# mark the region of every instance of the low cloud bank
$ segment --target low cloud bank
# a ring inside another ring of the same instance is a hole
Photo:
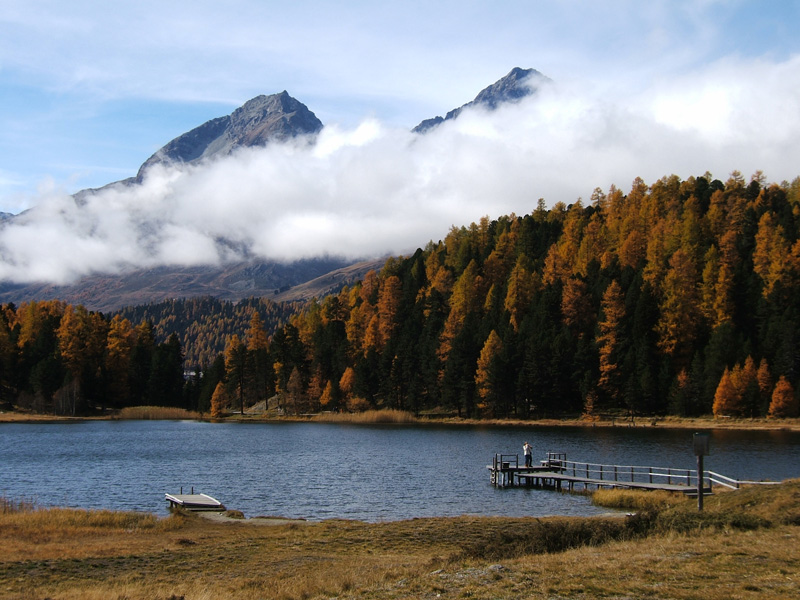
[[[607,189],[613,184],[625,190],[637,175],[649,183],[672,173],[684,178],[709,172],[723,180],[735,169],[747,176],[760,170],[774,183],[800,174],[800,56],[781,63],[724,61],[679,79],[656,82],[641,90],[633,86],[588,90],[572,85],[552,85],[524,101],[489,112],[475,108],[423,135],[387,127],[377,120],[365,120],[352,131],[328,125],[313,145],[296,142],[246,150],[202,165],[152,168],[142,185],[108,188],[77,202],[69,195],[55,191],[43,194],[35,208],[0,226],[0,280],[18,282],[46,281],[65,285],[85,275],[167,265],[202,265],[254,257],[286,261],[329,254],[355,259],[407,252],[443,237],[452,225],[467,225],[484,215],[525,214],[534,209],[540,196],[549,205],[589,197],[595,187]]]

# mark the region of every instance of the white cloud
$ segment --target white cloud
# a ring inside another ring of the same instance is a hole
[[[736,168],[747,175],[762,169],[772,182],[798,176],[800,118],[800,56],[781,62],[730,59],[639,89],[632,85],[609,88],[551,85],[531,99],[490,112],[474,109],[420,137],[370,118],[351,129],[333,126],[324,129],[315,145],[292,143],[245,150],[201,166],[153,169],[140,187],[106,189],[78,205],[66,194],[51,189],[42,198],[37,208],[0,229],[0,279],[17,281],[46,280],[63,283],[85,274],[167,264],[195,265],[234,259],[246,255],[285,261],[328,254],[357,258],[412,251],[444,236],[452,225],[467,225],[485,215],[526,214],[535,208],[538,197],[568,203],[614,184],[625,191],[637,175],[649,182],[673,173],[683,178],[709,171],[723,180]]]
[[[455,1],[385,3],[356,0],[336,4],[305,0],[290,2],[185,0],[108,3],[97,0],[21,0],[0,2],[0,163],[17,187],[0,186],[0,211],[27,207],[36,182],[50,176],[72,191],[132,174],[151,152],[187,127],[226,113],[255,95],[286,90],[310,107],[324,123],[353,131],[366,116],[375,115],[383,128],[410,128],[423,119],[462,104],[514,66],[537,68],[559,82],[590,82],[614,96],[621,87],[636,95],[728,55],[783,60],[799,47],[793,26],[800,16],[797,3],[713,0],[536,0],[508,0],[502,3]],[[722,124],[709,94],[694,90],[695,97],[663,98],[659,116],[671,128],[687,102],[700,109],[693,127]]]

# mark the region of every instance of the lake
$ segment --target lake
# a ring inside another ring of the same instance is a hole
[[[515,516],[590,515],[603,513],[584,496],[522,488],[493,488],[486,468],[495,453],[521,454],[526,439],[534,446],[534,462],[546,457],[548,451],[566,452],[569,460],[695,469],[691,431],[653,428],[374,426],[306,423],[265,424],[180,421],[92,421],[48,424],[0,424],[0,494],[9,498],[34,500],[37,504],[146,511],[166,515],[165,493],[205,492],[249,517],[268,515],[319,520],[331,518],[355,519],[373,522],[432,516],[481,515]],[[800,476],[800,433],[784,431],[711,431],[711,450],[704,467],[733,478],[779,480]]]

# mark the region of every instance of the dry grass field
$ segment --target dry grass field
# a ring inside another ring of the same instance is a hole
[[[636,516],[582,519],[436,518],[372,524],[351,521],[287,522],[257,519],[216,522],[191,514],[176,514],[162,519],[146,514],[37,508],[28,503],[3,500],[0,504],[0,598],[28,599],[155,600],[297,599],[514,598],[661,598],[717,600],[736,598],[800,598],[800,480],[779,485],[722,493],[706,499],[704,513],[698,514],[693,500],[665,495],[607,492],[597,494],[598,503],[636,508]]]

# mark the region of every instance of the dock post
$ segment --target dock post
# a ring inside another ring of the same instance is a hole
[[[701,453],[697,456],[698,472],[697,482],[698,504],[698,511],[702,513],[703,507],[703,492],[704,484],[703,486],[704,457]]]
[[[698,464],[697,477],[698,511],[703,511],[704,473],[704,456],[709,454],[709,434],[695,433],[693,436],[693,446],[694,452],[697,457],[697,466]]]

